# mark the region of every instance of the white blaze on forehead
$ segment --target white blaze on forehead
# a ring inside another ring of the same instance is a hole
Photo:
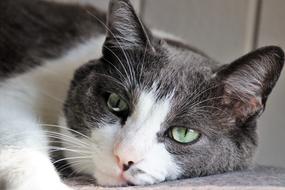
[[[126,123],[121,132],[118,143],[120,143],[122,147],[126,147],[125,149],[120,151],[129,151],[128,148],[130,147],[135,150],[136,154],[140,155],[146,152],[152,147],[153,143],[157,143],[157,134],[160,130],[163,123],[166,119],[169,112],[171,108],[171,96],[160,100],[156,101],[156,93],[152,91],[147,92],[142,92],[139,97],[133,113],[128,119]]]
[[[135,107],[134,111],[127,121],[126,124],[122,129],[117,143],[121,146],[118,151],[123,158],[124,163],[128,163],[128,161],[132,161],[136,164],[126,171],[124,176],[130,181],[135,184],[142,185],[155,183],[169,179],[175,179],[179,176],[181,171],[179,167],[172,156],[167,150],[163,142],[157,142],[157,135],[160,131],[171,109],[171,100],[173,96],[171,95],[163,99],[156,101],[156,93],[152,91],[148,92],[142,92]],[[140,174],[134,175],[132,173],[133,170],[136,174],[136,169],[144,172]]]
[[[148,122],[151,121],[155,123],[148,123],[153,125],[157,124],[161,124],[165,119],[170,109],[170,99],[168,98],[160,100],[156,103],[156,94],[152,91],[148,92],[142,92],[140,96],[139,97],[138,102],[132,115],[130,119],[132,120],[136,120],[136,122],[140,122],[140,124],[144,124],[144,122]]]

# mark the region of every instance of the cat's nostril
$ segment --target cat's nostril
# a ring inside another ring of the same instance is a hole
[[[124,171],[128,170],[130,166],[126,164],[123,164],[123,171]]]
[[[129,161],[128,164],[130,166],[134,164],[134,162],[133,161]]]
[[[129,169],[134,163],[133,161],[129,161],[127,164],[123,164],[123,171],[125,171]]]

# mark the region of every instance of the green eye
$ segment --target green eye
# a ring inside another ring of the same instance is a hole
[[[170,130],[170,137],[172,138],[176,141],[180,143],[181,143],[185,144],[190,143],[198,139],[200,135],[197,131],[183,127],[175,127]]]
[[[107,104],[108,108],[112,111],[114,112],[118,112],[127,111],[128,109],[128,104],[118,95],[114,93],[111,93],[108,99]]]

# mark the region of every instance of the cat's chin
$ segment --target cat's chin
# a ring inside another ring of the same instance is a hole
[[[132,185],[139,185],[137,186],[146,185],[150,185],[161,182],[160,180],[155,179],[151,176],[145,174],[140,176],[136,176],[136,177],[128,175],[128,174],[120,176],[115,177],[113,176],[109,176],[105,174],[101,173],[97,173],[94,177],[95,178],[98,185],[105,187],[122,187]]]
[[[119,187],[133,185],[141,186],[144,185],[150,185],[154,184],[159,183],[165,180],[165,178],[161,179],[159,179],[145,173],[134,176],[130,175],[130,173],[129,172],[125,172],[125,173],[121,175],[116,177],[107,175],[102,173],[96,173],[96,176],[94,176],[98,185],[108,187]]]

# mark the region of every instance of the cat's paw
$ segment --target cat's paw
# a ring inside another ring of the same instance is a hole
[[[41,152],[28,149],[7,149],[3,150],[1,155],[0,153],[0,189],[3,190],[73,190],[60,181],[60,177],[56,171],[49,158],[47,154]],[[4,185],[1,184],[3,181]]]
[[[165,181],[165,179],[164,175],[158,175],[154,176],[142,171],[143,170],[132,170],[129,172],[124,173],[124,177],[128,182],[129,183],[135,185],[150,185],[162,182],[163,181]]]

